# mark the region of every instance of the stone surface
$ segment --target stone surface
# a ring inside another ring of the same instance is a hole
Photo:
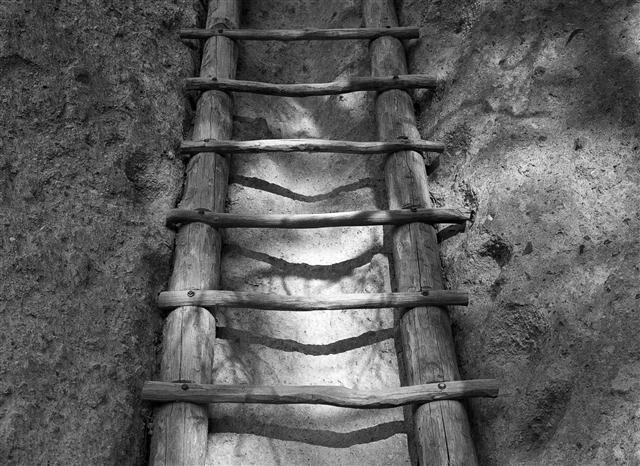
[[[640,8],[635,2],[553,1],[516,2],[467,0],[444,2],[405,1],[400,2],[403,24],[421,23],[423,36],[410,52],[412,72],[435,72],[447,82],[437,93],[416,93],[423,136],[447,141],[449,148],[432,180],[432,196],[442,205],[464,204],[477,210],[476,222],[466,233],[446,242],[442,250],[447,280],[452,288],[467,288],[473,297],[470,307],[453,311],[454,328],[463,377],[496,377],[504,383],[503,394],[496,402],[471,401],[473,426],[482,464],[638,464],[640,446],[634,401],[638,395],[637,377],[639,310],[640,219],[637,201],[640,192],[638,108],[640,68]]]
[[[180,142],[185,104],[179,91],[179,78],[193,74],[191,56],[169,32],[179,24],[192,21],[195,14],[191,2],[6,1],[0,4],[0,298],[0,464],[144,464],[150,409],[138,399],[143,380],[153,377],[162,319],[154,304],[155,294],[163,288],[171,268],[172,236],[163,226],[163,211],[174,206],[181,185],[182,163],[174,160],[173,149]]]
[[[448,148],[431,180],[431,195],[437,205],[477,209],[475,225],[442,245],[444,273],[450,287],[470,290],[471,306],[451,310],[460,365],[464,378],[495,377],[503,382],[501,398],[468,403],[482,465],[640,464],[639,280],[640,276],[639,151],[640,5],[624,1],[556,1],[399,0],[401,24],[421,26],[422,39],[406,43],[411,72],[437,74],[446,83],[435,92],[414,91],[423,138],[447,141]],[[181,97],[180,78],[194,75],[195,52],[175,39],[175,28],[197,25],[199,1],[90,2],[45,0],[5,2],[0,6],[0,249],[0,462],[4,464],[146,464],[150,408],[138,400],[142,382],[155,377],[162,316],[152,304],[170,274],[173,237],[163,226],[164,211],[176,205],[184,169],[173,153],[192,117],[192,100]],[[303,314],[221,309],[215,369],[220,382],[341,384],[365,389],[399,384],[393,338],[393,313],[387,310],[307,313]],[[323,407],[220,406],[211,409],[210,464],[408,464],[406,431],[401,410],[362,411]],[[388,239],[382,227],[308,231],[229,230],[225,233],[224,288],[310,294],[390,290],[394,272],[388,270]],[[381,167],[384,158],[333,154],[234,155],[227,208],[231,212],[318,212],[386,207]],[[309,137],[373,140],[372,94],[359,93],[323,98],[286,99],[238,94],[234,128],[236,138]],[[321,81],[369,73],[366,43],[242,43],[238,77],[276,82]],[[360,1],[244,1],[244,27],[360,27]]]

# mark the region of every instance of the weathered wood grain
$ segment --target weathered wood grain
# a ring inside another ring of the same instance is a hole
[[[171,309],[182,306],[194,306],[209,307],[218,306],[273,310],[305,311],[324,310],[360,309],[369,308],[388,308],[392,307],[407,308],[419,306],[452,305],[468,305],[468,294],[462,291],[448,290],[435,290],[418,292],[372,293],[339,294],[329,297],[317,296],[287,295],[221,290],[199,290],[166,291],[159,294],[157,303],[160,309]]]
[[[453,209],[433,209],[399,210],[355,211],[313,214],[289,214],[251,215],[208,212],[201,210],[174,209],[169,211],[166,218],[166,225],[170,227],[196,222],[204,223],[215,228],[251,228],[306,229],[333,227],[355,226],[400,225],[415,222],[422,222],[430,224],[441,223],[451,223],[458,224],[471,220],[472,212]]]
[[[217,403],[301,404],[320,404],[351,408],[368,409],[390,408],[413,403],[426,403],[438,400],[456,399],[472,397],[496,397],[498,393],[498,384],[496,380],[481,379],[477,380],[454,381],[374,390],[364,390],[350,389],[340,386],[293,386],[221,385],[187,383],[145,382],[142,391],[142,399],[156,402],[179,401],[202,404]]]
[[[203,383],[211,383],[215,335],[215,319],[206,308],[193,306],[183,306],[170,313],[166,320],[163,335],[163,348],[161,359],[160,378],[165,381],[186,380]],[[207,451],[208,418],[206,407],[185,403],[171,403],[158,407],[155,411],[150,457],[150,465],[204,465]],[[169,285],[169,289],[200,288],[214,289],[219,286],[219,270],[221,242],[219,232],[202,222],[183,225],[177,233],[173,272]],[[226,159],[218,154],[200,154],[191,158],[187,167],[184,194],[179,206],[184,209],[207,208],[213,211],[223,211],[228,177],[228,167]],[[201,94],[197,105],[193,135],[194,139],[230,139],[232,127],[232,101],[230,96],[222,92],[214,91]],[[225,37],[211,37],[204,45],[201,69],[201,76],[215,75],[226,78],[235,78],[237,52],[235,42]],[[209,0],[207,26],[212,27],[222,22],[231,27],[238,27],[240,0]]]
[[[332,40],[373,39],[384,36],[394,37],[400,39],[415,39],[420,37],[420,31],[418,27],[372,28],[313,29],[228,29],[215,27],[210,29],[187,28],[179,30],[179,37],[186,39],[204,39],[215,36],[221,36],[236,40],[251,40],[262,41],[266,40],[283,41],[322,40]]]
[[[382,91],[394,89],[435,88],[438,84],[436,78],[426,75],[392,75],[381,77],[353,77],[326,83],[307,83],[285,84],[227,79],[217,75],[213,77],[187,78],[185,82],[185,89],[198,91],[215,90],[229,92],[243,92],[288,97],[301,97],[339,94],[362,91]]]
[[[202,152],[216,152],[225,154],[275,152],[326,152],[337,153],[370,154],[387,153],[406,150],[437,152],[443,152],[445,148],[444,143],[422,140],[405,140],[381,142],[375,141],[348,141],[313,139],[263,139],[261,140],[247,140],[243,141],[227,140],[217,140],[185,141],[181,144],[180,151],[186,154],[190,154]]]
[[[411,309],[400,318],[400,327],[406,384],[420,384],[459,379],[450,322],[447,310],[440,307],[430,307],[426,313],[424,308]],[[478,465],[464,406],[458,401],[448,400],[429,403],[417,408],[413,416],[413,430],[419,464],[439,466],[469,466]],[[394,228],[392,243],[398,291],[443,289],[441,269],[435,229],[427,224],[410,224]],[[421,156],[412,150],[393,153],[388,159],[385,170],[390,208],[412,207],[431,208],[426,170]],[[401,90],[392,90],[378,94],[376,101],[376,118],[380,140],[392,140],[402,137],[417,139],[421,137],[417,129],[412,100],[408,93]],[[408,73],[403,44],[396,38],[382,37],[371,42],[370,49],[372,76]],[[362,0],[366,27],[396,27],[398,23],[392,0]]]

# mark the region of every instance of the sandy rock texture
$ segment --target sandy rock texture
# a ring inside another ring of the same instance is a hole
[[[0,5],[0,409],[0,464],[145,464],[150,410],[138,400],[142,383],[153,376],[162,317],[154,306],[155,294],[163,287],[171,268],[172,237],[163,226],[163,212],[174,205],[181,187],[182,163],[174,160],[173,149],[180,141],[186,104],[179,89],[180,78],[193,74],[191,55],[170,33],[177,25],[192,22],[197,12],[190,1],[1,1]]]
[[[420,25],[423,38],[406,43],[411,72],[435,74],[443,81],[438,91],[414,91],[422,136],[449,144],[431,181],[431,195],[438,206],[474,208],[478,215],[467,231],[442,243],[443,271],[449,287],[470,290],[471,306],[451,310],[462,377],[500,379],[502,396],[495,400],[472,400],[467,404],[482,465],[561,465],[640,464],[640,330],[639,161],[640,3],[622,0],[449,0],[397,0],[402,25]],[[179,200],[184,168],[173,153],[192,120],[193,98],[183,98],[179,80],[196,74],[197,46],[178,42],[174,30],[201,24],[203,2],[182,0],[135,1],[18,0],[0,5],[0,464],[146,464],[148,435],[153,429],[149,406],[138,400],[143,381],[155,378],[163,316],[152,303],[170,275],[173,235],[163,227],[164,212]],[[220,311],[215,366],[218,382],[317,384],[370,388],[399,385],[391,310],[293,313],[235,309]],[[224,406],[212,407],[208,464],[226,465],[410,464],[403,410],[364,411],[312,406]],[[224,289],[317,295],[391,290],[394,272],[389,269],[388,231],[382,228],[345,228],[328,230],[229,230],[224,233],[223,284]],[[386,208],[381,157],[334,154],[245,154],[232,157],[228,212],[293,213]],[[306,137],[375,140],[371,92],[339,96],[297,99],[236,94],[235,138]],[[367,43],[359,42],[241,43],[238,78],[278,82],[328,81],[341,77],[370,74]],[[359,0],[245,0],[241,19],[244,27],[361,27]]]
[[[473,427],[482,463],[499,465],[640,464],[638,360],[640,355],[637,333],[640,328],[639,247],[640,220],[637,201],[640,193],[639,152],[640,4],[622,1],[473,1],[425,2],[405,0],[399,3],[403,24],[421,23],[423,37],[410,51],[411,71],[437,73],[445,84],[438,92],[416,94],[423,136],[446,141],[450,147],[432,181],[432,195],[440,205],[464,204],[477,209],[477,219],[467,233],[447,241],[442,247],[446,276],[452,288],[467,288],[473,295],[471,307],[453,311],[455,336],[464,377],[495,377],[503,381],[502,397],[492,403],[471,401]]]
[[[394,315],[392,309],[297,313],[241,309],[223,311],[218,317],[222,337],[216,347],[216,380],[225,383],[340,385],[364,389],[400,385],[393,336]],[[252,465],[409,464],[409,456],[402,409],[366,411],[317,406],[244,406],[212,407],[208,465]],[[224,289],[307,295],[391,291],[384,228],[358,227],[299,230],[236,229],[225,231],[222,271]],[[242,213],[313,213],[386,208],[381,166],[384,157],[341,154],[275,154],[237,155],[231,159],[228,211]],[[275,138],[311,138],[376,140],[372,93],[357,93],[314,98],[289,98],[236,94],[234,139]],[[369,75],[369,59],[366,41],[347,42],[306,42],[300,43],[242,42],[239,54],[238,78],[272,82],[324,82],[343,77]],[[360,1],[303,2],[245,1],[242,16],[243,26],[256,28],[355,27],[362,25]]]

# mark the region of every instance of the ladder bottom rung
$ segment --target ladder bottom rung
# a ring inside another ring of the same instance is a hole
[[[178,291],[166,291],[159,294],[157,304],[160,309],[169,310],[184,306],[213,307],[217,306],[254,309],[290,311],[300,311],[391,308],[410,308],[426,306],[468,305],[468,294],[462,291],[448,290],[433,290],[418,292],[372,293],[339,294],[331,297],[292,295],[283,295],[264,293],[218,290],[182,290]]]
[[[497,397],[499,389],[497,381],[493,379],[476,379],[478,380],[451,381],[377,390],[364,390],[350,389],[339,386],[299,386],[217,385],[190,383],[176,383],[151,381],[144,384],[142,394],[144,400],[159,402],[189,402],[198,404],[221,403],[297,404],[317,404],[366,409],[388,408],[415,403],[426,403],[441,400],[458,399],[470,397]]]

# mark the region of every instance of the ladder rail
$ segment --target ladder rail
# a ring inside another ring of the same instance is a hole
[[[204,383],[212,383],[215,336],[215,318],[207,309],[195,307],[181,307],[172,311],[165,320],[159,376],[163,380],[187,379]],[[177,402],[156,407],[154,414],[154,430],[151,440],[149,464],[153,466],[205,464],[207,455],[208,415],[206,408],[196,404]],[[221,238],[219,232],[201,224],[196,223],[182,226],[176,235],[173,270],[168,289],[180,289],[192,287],[215,288],[219,287]],[[223,211],[228,180],[228,164],[221,155],[202,157],[196,156],[189,161],[186,172],[183,196],[179,206],[183,208],[206,207],[214,211]],[[223,93],[207,93],[199,96],[194,123],[194,137],[198,139],[229,139],[232,135],[232,97]],[[200,74],[234,78],[236,72],[237,42],[224,37],[213,37],[204,42]],[[207,25],[212,26],[221,20],[233,27],[239,27],[240,0],[216,0],[208,2]],[[215,113],[215,120],[209,117]]]
[[[404,384],[421,384],[444,380],[455,380],[460,378],[448,310],[442,307],[435,307],[426,312],[418,307],[402,314],[399,319],[400,340],[405,376]],[[466,410],[462,402],[445,399],[417,407],[410,417],[412,428],[412,441],[417,451],[416,463],[438,466],[460,465],[473,466],[478,464]],[[420,288],[443,289],[442,271],[436,232],[432,226],[423,224],[410,224],[397,227],[392,237],[393,261],[398,291]],[[389,207],[396,208],[409,203],[422,208],[431,207],[428,178],[422,158],[414,152],[398,152],[387,157],[385,169]],[[376,95],[375,108],[379,139],[390,140],[403,136],[411,139],[420,138],[411,96],[403,90],[391,90]],[[406,54],[402,42],[392,37],[380,37],[369,44],[372,76],[408,73]],[[393,0],[363,0],[364,25],[368,27],[398,26],[398,21]]]

